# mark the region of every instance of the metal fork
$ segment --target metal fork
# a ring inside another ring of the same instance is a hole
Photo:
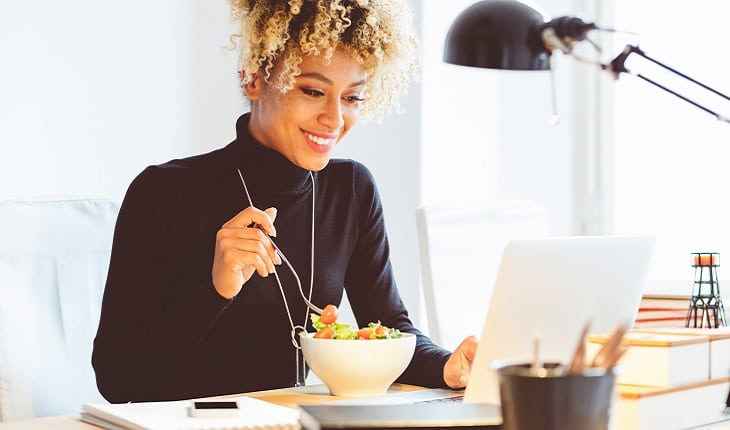
[[[323,309],[320,308],[312,303],[306,296],[303,291],[301,281],[292,265],[270,236],[269,236],[264,233],[274,247],[277,253],[281,259],[288,267],[294,276],[297,283],[298,289],[300,293],[301,297],[307,306],[313,311],[320,315],[323,313]],[[263,232],[263,228],[259,224],[254,224],[249,227],[255,227],[259,229]],[[275,275],[278,277],[275,268]]]

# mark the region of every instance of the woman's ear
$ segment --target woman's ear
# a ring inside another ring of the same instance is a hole
[[[248,75],[245,71],[241,71],[240,73],[243,91],[250,100],[255,100],[259,98],[263,89],[264,83],[260,73],[255,73]]]

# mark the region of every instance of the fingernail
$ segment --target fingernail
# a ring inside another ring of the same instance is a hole
[[[459,383],[464,386],[466,386],[468,382],[469,378],[470,377],[466,374],[462,374],[459,378]]]

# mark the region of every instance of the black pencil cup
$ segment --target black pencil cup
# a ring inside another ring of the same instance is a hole
[[[615,383],[615,375],[612,371],[606,372],[602,369],[589,369],[583,374],[568,374],[555,363],[547,363],[544,369],[531,369],[529,364],[508,365],[497,369],[500,383],[500,393],[503,422],[502,430],[608,430],[610,409]]]

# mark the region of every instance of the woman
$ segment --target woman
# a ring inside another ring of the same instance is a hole
[[[381,204],[373,178],[364,166],[351,160],[330,160],[331,150],[363,116],[379,117],[396,106],[396,95],[403,90],[414,67],[415,43],[405,3],[398,0],[232,0],[232,17],[241,24],[241,33],[233,36],[239,47],[242,87],[251,104],[250,112],[240,117],[236,125],[237,137],[230,145],[210,153],[146,168],[130,185],[119,214],[98,332],[94,343],[93,362],[100,391],[110,402],[172,400],[292,386],[304,381],[305,369],[292,337],[302,326],[311,331],[310,313],[299,290],[318,305],[339,304],[345,289],[360,326],[374,320],[419,336],[413,361],[398,381],[427,386],[463,387],[477,344],[469,337],[453,354],[436,346],[413,326],[399,295],[392,272]],[[269,236],[273,238],[296,272],[282,265]]]

